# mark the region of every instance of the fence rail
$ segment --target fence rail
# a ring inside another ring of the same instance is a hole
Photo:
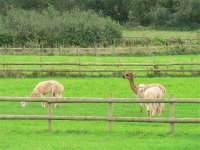
[[[185,45],[181,45],[161,46],[144,46],[124,47],[109,47],[103,48],[105,47],[83,48],[76,47],[68,48],[62,48],[64,47],[56,48],[12,48],[6,47],[4,48],[0,47],[0,54],[4,54],[4,55],[8,54],[13,55],[120,55],[143,54],[147,55],[148,54],[164,53],[168,52],[174,48],[180,47],[181,48],[192,48],[194,51],[194,49],[198,52],[199,44],[194,45],[192,44],[186,44]]]
[[[54,116],[50,117],[46,116],[30,115],[0,115],[0,119],[4,120],[8,119],[13,120],[49,120],[49,119],[54,120],[77,120],[81,121],[82,120],[99,121],[105,121],[122,122],[150,122],[167,123],[200,123],[200,118],[173,118],[175,119],[167,118],[149,118],[143,117],[145,118],[133,117],[112,117],[112,118],[101,116]]]
[[[174,66],[179,65],[183,66],[184,65],[200,65],[200,62],[195,62],[179,63],[87,63],[71,62],[0,62],[0,65],[11,65],[9,66],[16,65],[67,65],[84,66]]]
[[[36,73],[81,73],[85,74],[90,73],[98,73],[105,74],[112,73],[116,75],[115,73],[120,73],[117,75],[119,75],[125,71],[141,72],[142,73],[148,72],[158,75],[162,75],[159,73],[184,73],[182,72],[195,74],[200,72],[200,62],[196,62],[191,59],[191,62],[173,63],[155,63],[155,57],[154,59],[154,63],[119,63],[119,59],[117,63],[104,63],[82,62],[70,62],[19,62],[0,62],[0,65],[2,65],[2,68],[0,68],[0,73],[3,73],[3,75],[9,74],[11,72],[15,74],[20,73],[28,74],[27,73],[29,72]],[[70,66],[75,66],[75,68],[69,67]],[[96,68],[98,67],[105,67],[103,68]],[[183,66],[187,66],[185,67],[183,69]],[[38,67],[33,67],[33,66],[37,66]],[[113,67],[114,68],[109,68],[109,67]],[[89,68],[86,67],[91,67]],[[167,67],[172,67],[170,68]]]
[[[100,72],[98,73],[105,72],[112,72],[110,73],[119,72],[129,71],[138,72],[159,72],[157,71],[162,72],[200,72],[200,69],[116,69],[118,70],[114,69],[48,69],[32,68],[14,68],[8,69],[10,68],[6,69],[8,68],[4,69],[0,69],[0,72],[6,72],[10,71],[15,72],[70,72],[68,73],[75,72]]]
[[[47,102],[48,104],[48,115],[0,115],[0,120],[48,120],[48,130],[52,132],[52,124],[51,120],[77,120],[81,121],[85,120],[96,121],[108,121],[108,130],[111,131],[112,129],[112,122],[151,122],[166,123],[170,123],[171,128],[170,129],[171,132],[174,132],[174,123],[200,123],[200,118],[175,118],[174,115],[174,103],[195,103],[199,104],[200,103],[200,99],[196,98],[197,99],[191,98],[174,98],[172,93],[169,99],[147,99],[135,98],[137,99],[129,98],[111,98],[112,94],[110,94],[109,98],[69,98],[71,97],[63,98],[42,98],[20,97],[0,97],[0,101],[5,102],[18,102],[22,101],[31,102]],[[113,117],[112,104],[115,103],[170,103],[170,118],[156,118],[136,117]],[[53,116],[52,113],[52,103],[108,103],[108,116]]]
[[[146,48],[153,49],[167,48],[171,48],[175,47],[180,46],[180,45],[172,45],[170,46],[143,46],[127,47],[90,47],[86,48],[78,47],[72,47],[66,48],[62,47],[50,48],[46,47],[48,48],[41,47],[43,48],[34,47],[36,48],[22,47],[0,47],[0,50],[8,50],[6,51],[13,50],[34,50],[38,51],[45,50],[61,50],[65,51],[70,50],[83,50],[81,51],[88,50],[119,50],[136,49],[148,49]],[[181,46],[191,47],[195,46],[193,47],[198,47],[198,45],[194,44],[185,44],[187,45],[182,45]]]
[[[29,102],[40,102],[57,103],[172,103],[170,102],[177,103],[200,103],[200,98],[172,98],[174,99],[168,98],[150,99],[132,98],[86,98],[67,97],[61,98],[54,98],[46,97],[48,98],[32,97],[0,97],[0,101],[15,102],[22,102],[20,101]]]

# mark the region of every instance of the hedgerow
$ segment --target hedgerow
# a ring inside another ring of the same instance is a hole
[[[9,11],[7,15],[0,18],[0,46],[8,45],[17,46],[37,47],[42,46],[46,47],[69,46],[78,46],[85,47],[92,46],[106,42],[109,43],[113,43],[121,39],[122,35],[117,24],[109,18],[102,17],[100,14],[97,14],[93,11],[88,11],[82,12],[77,9],[70,12],[61,13],[57,11],[52,7],[49,7],[48,9],[38,12],[34,10],[30,10],[16,9]]]

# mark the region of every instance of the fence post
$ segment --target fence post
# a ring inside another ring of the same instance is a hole
[[[5,54],[3,58],[4,58],[4,63],[6,63],[6,61]],[[3,65],[3,68],[7,68],[6,65]]]
[[[57,55],[61,56],[61,46],[59,46],[59,50],[58,48],[59,52],[59,54]]]
[[[174,120],[174,103],[172,102],[170,102],[170,120]],[[170,132],[173,133],[174,133],[175,129],[174,128],[174,123],[170,123]],[[173,94],[170,94],[170,101],[173,100],[174,96]]]
[[[43,54],[43,44],[40,49],[40,56],[44,55]]]
[[[52,115],[52,103],[50,102],[48,102],[48,118],[49,116],[48,123],[48,131],[51,132],[52,130],[52,122],[50,118]]]
[[[112,110],[113,112],[112,108],[112,104],[111,99],[110,100],[110,101],[108,105],[108,118],[111,119],[112,119]],[[112,132],[112,121],[109,120],[108,123],[108,131],[111,132]],[[109,95],[109,99],[110,98],[112,98],[112,93],[110,93]]]
[[[80,49],[79,47],[77,53],[78,51],[78,57],[79,69],[79,76],[81,76],[81,66],[80,62],[81,64],[80,55]]]
[[[9,54],[7,51],[7,46],[6,44],[4,51],[4,55]]]
[[[116,55],[117,59],[117,64],[121,63],[120,62],[119,53],[119,51],[115,50]],[[119,65],[117,65],[117,70],[119,70]],[[118,52],[118,53],[117,54],[117,52]]]

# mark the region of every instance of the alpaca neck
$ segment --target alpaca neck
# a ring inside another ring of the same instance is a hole
[[[138,90],[135,84],[134,85],[134,80],[132,79],[129,80],[131,88],[136,95],[138,94]]]

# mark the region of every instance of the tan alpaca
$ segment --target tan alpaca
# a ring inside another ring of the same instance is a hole
[[[45,81],[38,83],[34,89],[33,90],[31,94],[31,97],[35,97],[37,95],[41,95],[39,96],[43,97],[47,94],[51,97],[62,97],[62,94],[64,90],[64,86],[58,82],[54,80],[48,80],[50,81]],[[28,103],[26,102],[21,102],[21,104],[24,108]],[[42,107],[45,107],[46,103],[44,102],[41,103]],[[62,106],[61,102],[60,104],[60,108]],[[55,107],[58,105],[56,104],[53,106]]]
[[[144,98],[140,96],[142,96],[139,92],[139,86],[135,85],[134,80],[135,75],[131,72],[126,72],[128,73],[125,73],[123,77],[129,80],[131,88],[136,95],[137,97]],[[159,95],[156,94],[153,94],[151,97],[151,99],[160,98],[166,93],[166,89],[160,84],[154,83],[156,84],[142,84],[145,86],[143,87],[145,91],[146,90],[152,87],[158,87],[157,90],[159,87]],[[159,103],[157,107],[157,111],[160,116],[164,110],[164,103]],[[143,112],[144,107],[145,105],[144,103],[140,103],[141,112]],[[154,107],[154,105],[150,105],[152,104],[146,106],[150,107],[150,106]],[[155,95],[156,95],[158,96],[156,97]]]
[[[161,88],[160,89],[160,85],[158,86],[154,86],[147,88],[145,84],[139,84],[138,87],[138,91],[139,97],[146,99],[154,99],[162,97],[164,93],[163,92]],[[147,106],[147,111],[149,116],[152,116],[156,114],[157,112],[159,115],[160,116],[162,114],[165,108],[165,107],[164,103],[148,103]]]

